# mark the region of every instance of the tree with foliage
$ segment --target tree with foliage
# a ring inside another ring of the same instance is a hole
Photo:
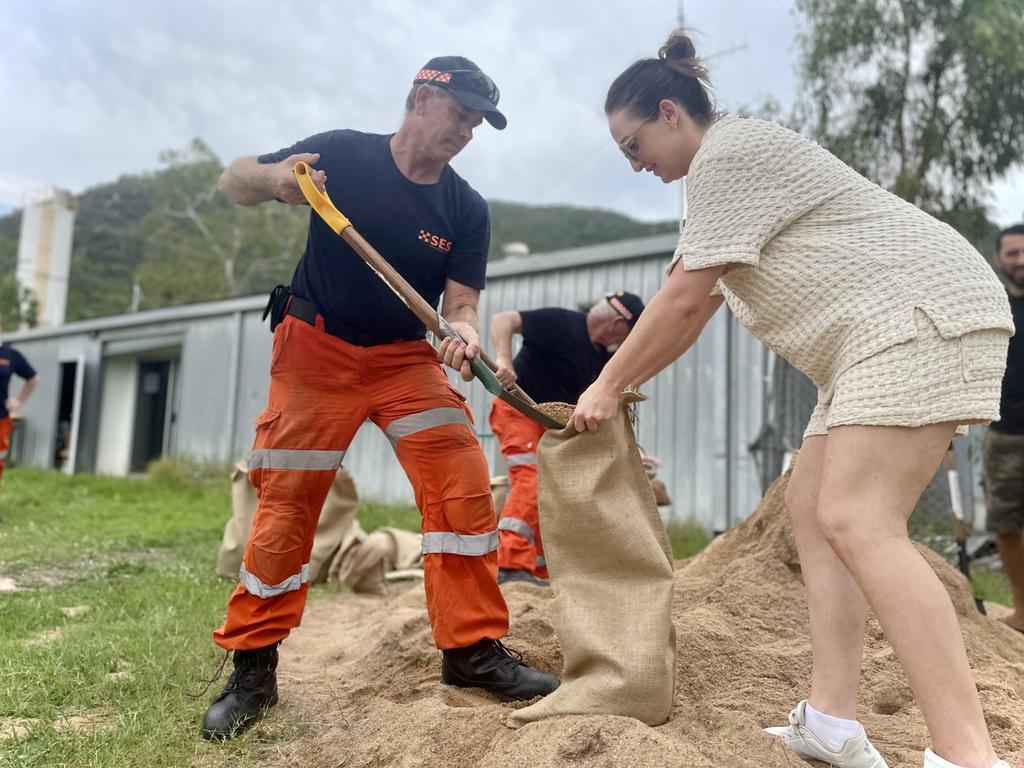
[[[246,295],[264,290],[278,282],[287,282],[304,244],[309,210],[279,205],[244,207],[232,205],[217,193],[217,182],[223,168],[218,158],[204,142],[196,138],[185,151],[165,150],[160,158],[167,168],[161,173],[152,209],[140,222],[139,230],[143,238],[143,260],[135,276],[143,295],[142,307],[161,306],[213,298]]]
[[[803,80],[809,95],[801,120],[821,143],[869,178],[948,223],[977,243],[989,238],[991,226],[986,215],[989,185],[1024,159],[1024,0],[796,0],[796,7],[805,16],[806,28],[801,36]]]
[[[35,327],[38,321],[38,300],[30,289],[18,287],[16,276],[18,236],[20,230],[20,213],[16,213],[0,219],[0,322],[5,329],[14,330],[24,326]]]
[[[25,327],[32,328],[38,324],[38,301],[32,289],[18,287],[15,272],[11,271],[0,277],[0,325],[9,330],[14,330]]]

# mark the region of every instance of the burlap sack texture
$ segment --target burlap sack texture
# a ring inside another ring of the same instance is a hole
[[[358,497],[353,477],[343,468],[339,468],[322,508],[315,535],[310,564],[310,580],[314,583],[330,580],[345,584],[357,592],[386,595],[386,574],[394,570],[421,567],[421,538],[419,534],[391,528],[380,528],[368,536],[362,529],[355,517],[358,504]],[[226,525],[217,561],[217,573],[226,578],[237,578],[258,501],[255,490],[248,481],[248,464],[243,460],[234,467],[231,480],[232,500],[232,516]]]
[[[570,423],[563,431],[547,431],[538,446],[540,518],[553,591],[552,620],[564,659],[561,687],[535,704],[513,712],[507,724],[514,728],[550,716],[576,714],[611,714],[632,717],[653,726],[667,721],[672,710],[675,655],[675,633],[671,618],[673,591],[673,564],[669,541],[639,454],[628,409],[644,397],[632,392],[622,394],[618,413],[596,432],[577,433]]]

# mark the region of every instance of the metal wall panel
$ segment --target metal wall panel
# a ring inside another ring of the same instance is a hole
[[[177,453],[203,460],[230,460],[234,452],[232,436],[229,431],[234,404],[230,402],[231,379],[238,372],[235,368],[237,319],[233,313],[219,317],[206,318],[190,323],[182,345],[179,380],[180,391],[177,430]]]
[[[56,440],[57,415],[60,391],[61,355],[62,339],[53,337],[29,343],[9,343],[21,352],[37,372],[40,382],[21,411],[24,419],[19,426],[20,435],[16,439],[15,450],[19,452],[15,459],[19,464],[42,467],[52,467]],[[23,383],[21,378],[11,378],[10,395],[17,396]]]
[[[238,379],[238,397],[235,406],[235,422],[233,440],[233,458],[245,457],[251,448],[255,434],[255,420],[267,406],[269,379],[269,370],[272,348],[272,335],[269,331],[269,324],[261,319],[262,311],[242,313],[241,355]]]

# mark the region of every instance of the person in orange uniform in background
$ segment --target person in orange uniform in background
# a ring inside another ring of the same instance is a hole
[[[586,313],[559,308],[503,312],[491,319],[491,337],[495,348],[498,379],[506,386],[516,382],[538,402],[560,402],[575,404],[579,396],[595,380],[616,347],[625,340],[644,308],[642,300],[635,293],[619,292],[606,295]],[[548,575],[538,518],[538,483],[536,448],[545,428],[499,399],[494,399],[489,421],[508,466],[509,492],[499,523],[498,582],[526,581],[546,587]],[[522,348],[513,361],[511,354],[513,334],[522,334]]]
[[[393,136],[341,130],[319,134],[273,154],[236,159],[221,176],[220,193],[237,204],[252,205],[276,199],[289,204],[305,204],[292,170],[299,159],[316,168],[311,175],[359,230],[433,307],[443,295],[442,312],[466,343],[443,343],[438,353],[425,340],[425,327],[334,232],[312,212],[306,249],[289,286],[276,288],[267,307],[275,331],[268,407],[258,419],[249,476],[260,498],[240,572],[240,583],[229,600],[226,621],[214,634],[215,643],[234,652],[234,672],[203,718],[202,735],[209,739],[224,739],[250,724],[277,699],[277,646],[300,621],[306,599],[310,556],[319,512],[353,435],[369,419],[386,434],[413,486],[422,521],[426,600],[436,646],[442,650],[442,683],[483,688],[505,699],[528,699],[555,690],[557,677],[531,668],[499,641],[508,631],[508,610],[496,582],[498,541],[486,462],[465,399],[450,385],[438,358],[444,356],[469,381],[469,361],[479,350],[476,307],[484,281],[490,234],[488,205],[449,165],[484,119],[500,131],[507,121],[497,108],[498,88],[473,62],[461,57],[441,57],[430,60],[413,80],[402,125]]]

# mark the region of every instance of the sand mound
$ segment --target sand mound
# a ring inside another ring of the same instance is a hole
[[[759,731],[766,724],[783,724],[789,710],[809,689],[810,655],[805,600],[796,552],[782,506],[783,480],[772,487],[753,516],[694,558],[677,564],[674,616],[678,639],[676,694],[672,720],[656,729],[624,717],[572,716],[537,722],[514,732],[503,725],[511,709],[480,691],[441,687],[439,654],[433,649],[420,584],[390,599],[347,595],[316,600],[307,610],[303,626],[282,647],[281,703],[271,718],[315,723],[294,740],[281,746],[269,765],[370,767],[541,768],[548,766],[592,766],[596,768],[726,766],[767,768],[804,765]],[[997,751],[1016,765],[1024,765],[1024,638],[999,622],[977,615],[965,579],[928,550],[925,554],[954,598]],[[890,766],[919,766],[927,733],[901,668],[874,619],[868,627],[859,716]],[[550,592],[523,583],[503,586],[513,619],[508,645],[520,650],[533,665],[559,673],[562,659],[549,620]]]

